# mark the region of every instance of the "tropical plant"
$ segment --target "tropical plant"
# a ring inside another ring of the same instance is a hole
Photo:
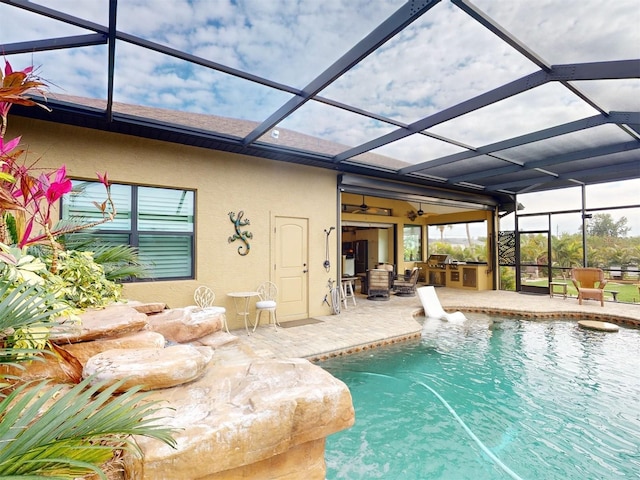
[[[52,295],[43,292],[41,286],[24,283],[15,285],[5,276],[0,278],[0,363],[5,363],[17,359],[22,359],[38,350],[43,349],[48,339],[50,327],[54,324],[52,320],[53,316],[57,311],[55,307],[56,302]]]
[[[111,199],[107,173],[97,175],[107,190],[107,200],[95,205],[102,213],[102,220],[89,225],[52,227],[53,206],[72,188],[64,167],[34,175],[34,165],[23,165],[19,160],[24,152],[18,148],[20,137],[4,142],[8,112],[12,104],[44,106],[28,98],[28,93],[34,89],[41,92],[45,84],[32,75],[32,67],[16,73],[6,61],[5,70],[0,72],[0,364],[19,366],[25,360],[39,359],[47,345],[58,351],[49,341],[50,328],[56,325],[61,313],[73,309],[104,305],[119,298],[121,286],[107,279],[103,268],[89,252],[64,251],[56,237],[112,220],[116,212]],[[0,373],[0,478],[30,478],[73,479],[86,474],[95,474],[106,480],[100,466],[112,457],[115,450],[136,450],[130,435],[150,436],[175,447],[170,430],[159,424],[157,403],[148,402],[136,387],[119,395],[115,394],[126,378],[112,386],[89,377],[73,386],[53,385],[46,381],[25,383],[17,375],[9,376],[3,369]],[[35,225],[39,225],[43,232],[33,233]]]
[[[98,180],[105,186],[106,198],[102,203],[94,202],[95,206],[102,214],[102,218],[96,222],[57,229],[53,228],[52,214],[60,199],[72,190],[72,184],[66,173],[66,166],[50,171],[40,170],[38,176],[34,173],[37,161],[26,166],[21,160],[25,152],[19,148],[21,136],[5,142],[4,138],[8,121],[9,110],[13,104],[46,106],[30,99],[29,95],[34,91],[44,95],[46,84],[35,76],[31,67],[15,72],[9,62],[5,61],[4,75],[0,70],[1,83],[0,92],[0,243],[10,243],[10,237],[15,240],[20,248],[45,242],[49,244],[51,251],[51,261],[50,268],[53,274],[57,269],[57,257],[61,247],[55,237],[89,228],[113,220],[117,212],[111,196],[107,173],[97,173]],[[10,214],[12,218],[12,236],[7,227],[7,218]],[[39,225],[42,231],[33,233],[34,225]]]
[[[145,278],[149,276],[150,267],[139,260],[138,249],[129,245],[114,245],[102,243],[100,239],[89,232],[82,232],[69,235],[62,235],[59,240],[66,249],[93,253],[93,260],[103,267],[106,279],[114,282],[136,278]]]
[[[67,250],[59,253],[57,270],[57,274],[49,277],[51,288],[59,294],[61,299],[80,309],[93,308],[98,308],[119,300],[122,289],[122,285],[111,281],[106,278],[103,267],[94,261],[93,252],[83,252],[72,250]]]
[[[106,479],[100,467],[111,458],[115,449],[136,450],[130,435],[141,435],[153,437],[173,446],[172,432],[152,419],[159,405],[146,402],[136,387],[120,395],[114,394],[124,380],[111,386],[89,378],[72,387],[60,385],[51,385],[47,382],[22,382],[20,378],[1,373],[0,381],[0,478],[45,478],[72,479],[92,472]],[[5,276],[0,278],[0,364],[17,365],[26,360],[38,359],[37,355],[48,341],[50,328],[58,323],[53,319],[55,299],[37,284],[21,283],[16,284]]]
[[[51,385],[46,381],[24,384],[16,388],[0,402],[0,478],[42,478],[71,479],[95,472],[102,479],[108,478],[99,467],[112,458],[114,450],[121,449],[140,454],[130,435],[142,435],[155,438],[175,447],[170,429],[159,424],[160,419],[152,417],[160,408],[157,402],[146,402],[144,394],[138,393],[139,388],[133,388],[120,395],[114,394],[126,379],[109,386],[90,377],[66,391],[64,385]]]
[[[499,270],[500,286],[500,290],[515,291],[516,282],[515,281],[515,268],[510,267],[501,266]]]
[[[616,222],[610,213],[595,213],[586,226],[587,234],[591,236],[610,237],[624,237],[629,233],[630,229],[627,225],[628,219],[624,216],[620,217]]]

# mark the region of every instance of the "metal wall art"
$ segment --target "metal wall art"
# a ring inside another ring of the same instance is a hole
[[[236,240],[240,240],[245,244],[239,246],[237,250],[240,255],[244,256],[248,254],[250,250],[250,246],[247,240],[253,238],[252,232],[246,231],[242,231],[240,228],[250,224],[249,219],[243,220],[244,213],[243,211],[239,211],[236,218],[235,212],[230,212],[228,213],[230,220],[234,225],[236,233],[228,238],[228,242],[231,243]]]

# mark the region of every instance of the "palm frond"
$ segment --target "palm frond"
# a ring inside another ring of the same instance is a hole
[[[0,332],[18,328],[28,325],[34,326],[48,323],[49,318],[53,313],[50,308],[53,303],[53,297],[41,291],[40,287],[36,285],[31,285],[26,283],[15,285],[3,278],[0,278]]]
[[[92,252],[94,261],[103,267],[106,278],[111,281],[119,281],[134,278],[147,278],[151,270],[150,266],[139,260],[138,249],[129,245],[118,245],[102,243],[103,239],[88,232],[81,232],[68,235],[62,235],[59,239],[67,250],[88,251]]]
[[[95,472],[96,465],[100,465],[110,458],[115,447],[138,451],[128,435],[141,435],[155,438],[171,446],[176,446],[170,429],[162,426],[154,415],[160,408],[157,402],[145,401],[147,394],[143,393],[136,387],[116,396],[115,392],[126,380],[108,386],[103,382],[91,383],[94,379],[88,378],[63,394],[61,385],[49,385],[46,381],[19,387],[0,402],[0,477],[13,475],[54,474],[64,478],[74,478],[67,475],[71,472],[75,475]]]
[[[131,278],[144,278],[148,276],[150,272],[149,266],[140,261],[137,248],[126,245],[96,245],[93,250],[94,254],[94,260],[103,266],[105,275],[108,279],[113,281]]]

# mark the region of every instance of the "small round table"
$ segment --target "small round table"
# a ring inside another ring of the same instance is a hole
[[[249,302],[252,296],[253,297],[259,296],[259,293],[255,291],[245,291],[241,292],[231,292],[226,295],[233,298],[237,317],[238,316],[242,316],[244,320],[245,327],[248,336],[250,334],[248,326],[249,306]],[[244,303],[240,303],[242,299],[244,299]],[[239,309],[239,302],[241,307]]]

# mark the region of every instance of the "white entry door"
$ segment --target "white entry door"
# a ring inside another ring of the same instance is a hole
[[[308,318],[308,219],[291,217],[275,217],[275,238],[274,242],[275,250],[275,282],[279,289],[277,313],[279,321],[283,321]]]

